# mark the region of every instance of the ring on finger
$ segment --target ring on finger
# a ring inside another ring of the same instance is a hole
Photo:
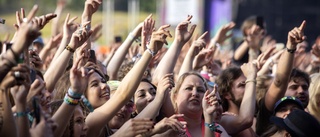
[[[19,71],[15,71],[14,73],[14,77],[19,78],[20,78],[21,75]]]

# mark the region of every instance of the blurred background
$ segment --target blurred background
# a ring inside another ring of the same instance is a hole
[[[263,16],[267,26],[267,34],[272,36],[278,43],[285,43],[287,38],[287,32],[294,27],[300,25],[303,20],[307,20],[307,27],[305,31],[308,43],[313,43],[320,32],[320,0],[103,0],[103,4],[98,11],[93,17],[92,26],[99,23],[103,23],[103,36],[98,40],[97,45],[102,46],[107,46],[114,41],[115,36],[119,36],[124,40],[129,32],[140,22],[150,14],[153,14],[153,17],[156,21],[156,27],[165,24],[170,24],[173,35],[175,26],[189,15],[193,15],[192,23],[198,24],[196,32],[198,34],[208,30],[211,38],[220,26],[233,20],[237,24],[233,32],[234,36],[233,41],[236,42],[242,40],[242,35],[239,29],[243,21],[248,17],[254,15]],[[23,8],[28,12],[34,4],[38,4],[40,7],[37,15],[40,15],[54,12],[57,6],[58,1],[63,2],[65,5],[60,21],[62,25],[68,12],[72,16],[78,16],[77,22],[79,22],[84,5],[84,0],[0,0],[0,18],[5,19],[6,23],[0,25],[0,35],[2,39],[7,36],[12,37],[15,31],[13,25],[15,22],[15,12]],[[51,36],[51,24],[49,23],[42,31],[42,36],[45,39]],[[172,37],[169,41],[173,41]]]

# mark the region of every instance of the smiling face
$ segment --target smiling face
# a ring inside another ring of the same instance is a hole
[[[199,77],[200,76],[194,75],[190,75],[186,76],[176,94],[174,98],[175,98],[175,101],[174,102],[176,105],[178,113],[183,114],[190,114],[197,115],[202,114],[202,99],[207,88],[206,88],[204,80]]]
[[[88,126],[86,125],[85,121],[85,117],[83,113],[82,108],[78,105],[75,110],[74,113],[73,121],[74,125],[73,130],[74,130],[73,134],[74,132],[74,137],[86,137],[87,133]]]
[[[94,109],[95,108],[102,106],[105,102],[109,100],[110,96],[110,88],[106,83],[104,79],[97,73],[95,72],[89,76],[88,84],[87,89],[85,95],[86,93],[87,98]]]
[[[121,110],[119,110],[117,114],[108,122],[108,127],[112,129],[119,129],[126,121],[130,119],[132,111],[133,111],[133,102],[131,99],[126,105],[121,108]]]
[[[144,81],[140,82],[139,86],[136,91],[134,95],[134,102],[136,110],[134,110],[138,113],[139,113],[151,102],[152,102],[156,94],[156,90],[152,85],[147,82],[142,82]]]

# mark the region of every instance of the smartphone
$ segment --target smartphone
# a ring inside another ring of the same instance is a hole
[[[90,52],[90,56],[89,61],[91,61],[95,63],[96,63],[96,58],[95,51],[91,49]]]
[[[257,24],[260,28],[264,29],[264,18],[261,16],[257,16],[256,22],[256,26]]]
[[[40,121],[40,112],[39,99],[35,97],[34,96],[32,101],[33,105],[33,111],[34,109],[33,114],[35,115],[33,115],[37,125]]]

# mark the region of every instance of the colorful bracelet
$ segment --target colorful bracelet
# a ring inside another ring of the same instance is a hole
[[[68,96],[74,99],[81,99],[82,94],[80,93],[73,92],[71,88],[69,88],[68,91]]]
[[[153,58],[157,53],[148,48],[147,47],[147,51],[152,55]]]
[[[29,112],[17,112],[12,115],[15,117],[21,117],[28,116]]]
[[[66,94],[64,98],[64,102],[70,105],[78,105],[79,104],[79,100],[81,99],[75,99],[68,96],[68,94]]]
[[[88,108],[90,112],[93,112],[94,109],[93,108],[89,101],[88,101],[84,95],[82,95],[81,99],[82,97],[82,101],[87,108]]]
[[[209,128],[210,130],[215,132],[217,130],[215,129],[219,127],[219,125],[214,125],[217,123],[214,122],[210,124],[206,123],[205,122],[205,126]]]

